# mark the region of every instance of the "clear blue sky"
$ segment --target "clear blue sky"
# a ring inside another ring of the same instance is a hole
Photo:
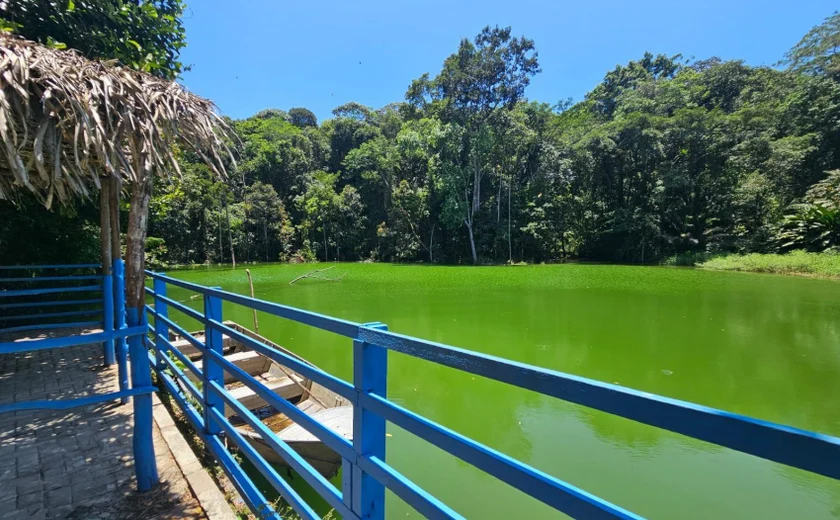
[[[646,51],[706,58],[742,59],[752,65],[773,65],[802,35],[838,8],[836,1],[810,0],[577,1],[569,2],[558,0],[400,1],[187,0],[185,19],[187,42],[181,61],[194,67],[182,80],[192,91],[215,101],[226,115],[241,119],[265,108],[307,107],[323,121],[335,106],[352,101],[375,107],[402,100],[409,82],[426,71],[435,76],[445,58],[456,50],[461,37],[473,37],[486,25],[512,26],[515,35],[524,35],[534,40],[543,72],[534,78],[526,94],[529,99],[552,103],[570,97],[579,100],[600,81],[609,69],[641,56]]]

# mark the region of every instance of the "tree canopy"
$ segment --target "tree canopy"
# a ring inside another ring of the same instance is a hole
[[[235,123],[239,167],[225,182],[214,178],[201,162],[183,151],[184,176],[155,188],[149,234],[163,240],[162,261],[176,263],[230,262],[232,250],[238,261],[319,260],[419,261],[448,263],[549,262],[572,258],[641,263],[657,262],[672,256],[711,253],[833,249],[840,245],[837,179],[840,159],[840,77],[836,72],[836,13],[812,31],[784,57],[786,68],[754,67],[737,60],[704,59],[649,53],[609,71],[583,100],[545,103],[525,98],[526,87],[540,68],[535,43],[508,28],[486,27],[474,39],[463,39],[437,72],[422,74],[408,86],[404,101],[379,108],[350,103],[335,108],[332,118],[320,122],[306,108],[268,109]],[[85,221],[85,211],[72,217]]]
[[[183,0],[71,0],[61,1],[7,0],[0,16],[4,28],[31,40],[57,48],[71,48],[79,51],[88,58],[103,59],[114,59],[132,68],[172,80],[185,69],[179,59],[180,51],[186,45],[185,34],[181,19],[184,8]]]

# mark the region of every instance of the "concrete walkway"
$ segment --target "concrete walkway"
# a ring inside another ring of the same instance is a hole
[[[140,494],[136,490],[132,454],[132,404],[107,403],[57,412],[39,411],[0,414],[0,519],[15,518],[48,519],[197,519],[206,517],[157,427],[154,431],[156,457],[162,484],[149,493]],[[101,344],[0,356],[0,404],[26,400],[64,399],[117,391],[116,367],[103,368]]]

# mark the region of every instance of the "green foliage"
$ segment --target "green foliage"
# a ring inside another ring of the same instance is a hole
[[[4,2],[0,17],[2,29],[55,48],[72,48],[91,58],[115,60],[134,68],[167,78],[174,78],[185,69],[177,58],[185,43],[185,35],[181,20],[184,6],[182,0],[93,0],[59,1],[9,0]],[[99,261],[99,218],[97,201],[77,201],[74,206],[48,211],[26,195],[16,205],[0,200],[0,263],[85,263]],[[168,194],[171,202],[166,211],[161,210],[172,223],[185,215],[179,211],[183,205],[195,212],[194,206],[201,204],[200,197],[188,189]],[[172,257],[173,252],[158,251],[158,260]],[[166,236],[168,244],[176,244],[176,255],[184,242],[170,241]],[[190,233],[193,246],[200,247],[200,242]],[[178,228],[189,230],[193,219]],[[159,226],[165,230],[166,225],[160,221]]]
[[[266,258],[462,262],[549,261],[576,258],[626,262],[695,261],[726,253],[772,252],[780,247],[819,250],[832,247],[840,240],[839,213],[821,188],[826,171],[840,168],[840,87],[833,76],[816,69],[779,71],[716,58],[691,63],[678,56],[647,54],[609,72],[581,103],[552,106],[524,100],[524,90],[539,67],[533,42],[501,28],[486,28],[473,40],[463,40],[436,76],[425,74],[410,85],[405,102],[377,110],[354,102],[339,106],[320,127],[305,109],[267,110],[236,124],[242,140],[240,170],[224,189],[230,198],[231,231],[221,216],[219,199],[204,187],[188,196],[198,198],[208,217],[192,216],[191,229],[203,229],[205,246],[191,246],[193,262],[226,258],[231,240],[239,258],[258,261]],[[253,190],[262,193],[270,186],[280,199],[256,211]],[[170,253],[187,249],[165,236]],[[177,211],[191,206],[185,199]]]
[[[824,251],[832,249],[837,249],[840,245],[840,170],[834,170],[828,173],[828,177],[809,188],[802,200],[790,207],[791,212],[783,218],[778,239],[783,250],[804,249],[811,251]]]
[[[837,55],[840,48],[840,12],[835,11],[832,15],[825,19],[823,23],[811,29],[785,56],[783,62],[793,69],[810,73],[823,74],[840,75],[840,56]]]
[[[532,39],[511,37],[511,27],[502,28],[486,26],[472,41],[465,39],[461,41],[458,51],[447,58],[439,75],[431,81],[427,73],[412,83],[405,98],[417,108],[430,108],[435,112],[439,112],[444,120],[454,119],[464,124],[468,118],[480,113],[486,116],[491,111],[498,109],[512,109],[523,96],[532,76],[540,71],[536,51]]]
[[[0,265],[37,264],[98,263],[100,256],[100,245],[98,219],[98,208],[93,205],[80,203],[72,206],[62,206],[52,211],[48,211],[31,195],[23,195],[17,206],[0,200]]]
[[[248,234],[248,241],[262,253],[261,260],[268,261],[279,260],[284,261],[289,259],[292,252],[292,239],[294,232],[284,206],[277,193],[271,185],[257,182],[245,189],[244,199],[245,213],[245,221],[244,225]]]
[[[691,264],[722,255],[797,249],[822,251],[840,246],[840,92],[833,45],[838,15],[833,15],[788,54],[788,71],[711,58],[698,61],[649,53],[611,71],[580,103],[547,104],[525,100],[524,91],[539,68],[534,42],[505,28],[485,28],[472,40],[464,39],[435,75],[425,74],[410,84],[405,101],[377,109],[352,102],[335,108],[332,118],[320,123],[306,108],[268,109],[235,123],[239,169],[224,181],[216,180],[197,158],[181,153],[183,177],[157,183],[151,204],[150,235],[164,241],[155,248],[155,262],[182,263],[226,262],[342,260],[420,261],[454,263],[548,262],[572,258],[619,262]],[[86,226],[55,225],[62,244],[80,258],[96,250],[95,207],[77,210]],[[42,221],[22,222],[28,213],[4,223],[0,213],[0,245],[32,235],[56,243]],[[43,41],[72,42],[63,33],[43,34]],[[27,253],[0,248],[7,257],[26,260]],[[86,42],[102,36],[96,31],[76,36]],[[182,4],[151,2],[160,9]],[[62,251],[43,246],[45,255]],[[138,28],[140,36],[154,24]]]
[[[744,255],[730,255],[713,258],[699,264],[703,268],[719,270],[728,270],[783,274],[797,274],[834,277],[840,277],[840,254],[832,253],[819,253],[800,251],[793,251],[786,254],[761,254],[755,253]]]
[[[160,269],[166,267],[166,263],[164,259],[167,257],[168,250],[166,246],[165,241],[161,238],[148,236],[146,239],[145,246],[145,265],[150,269]]]
[[[176,78],[185,68],[178,60],[181,49],[185,46],[185,33],[181,19],[185,4],[180,0],[102,0],[68,1],[8,0],[5,4],[2,21],[4,27],[24,37],[58,49],[69,48],[76,49],[88,57],[104,59],[114,59],[133,68],[166,78]]]
[[[305,108],[293,108],[289,110],[288,115],[290,122],[296,126],[301,127],[317,127],[317,118],[313,112]]]

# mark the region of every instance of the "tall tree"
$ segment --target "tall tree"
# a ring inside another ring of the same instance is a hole
[[[445,60],[442,71],[433,80],[426,74],[412,83],[405,98],[418,109],[436,115],[445,121],[457,124],[464,128],[461,159],[457,167],[447,170],[459,180],[445,184],[454,192],[449,194],[450,215],[461,213],[460,219],[468,234],[472,263],[478,263],[476,244],[476,217],[481,208],[482,201],[481,190],[491,166],[488,161],[495,132],[490,129],[499,110],[510,110],[522,99],[531,77],[540,71],[536,51],[532,39],[511,37],[511,29],[487,26],[472,41],[465,39],[461,41],[458,51]]]
[[[840,77],[840,30],[840,12],[835,11],[832,15],[826,18],[823,23],[812,28],[785,56],[781,63],[788,65],[791,69],[816,74],[827,74],[836,78]]]

